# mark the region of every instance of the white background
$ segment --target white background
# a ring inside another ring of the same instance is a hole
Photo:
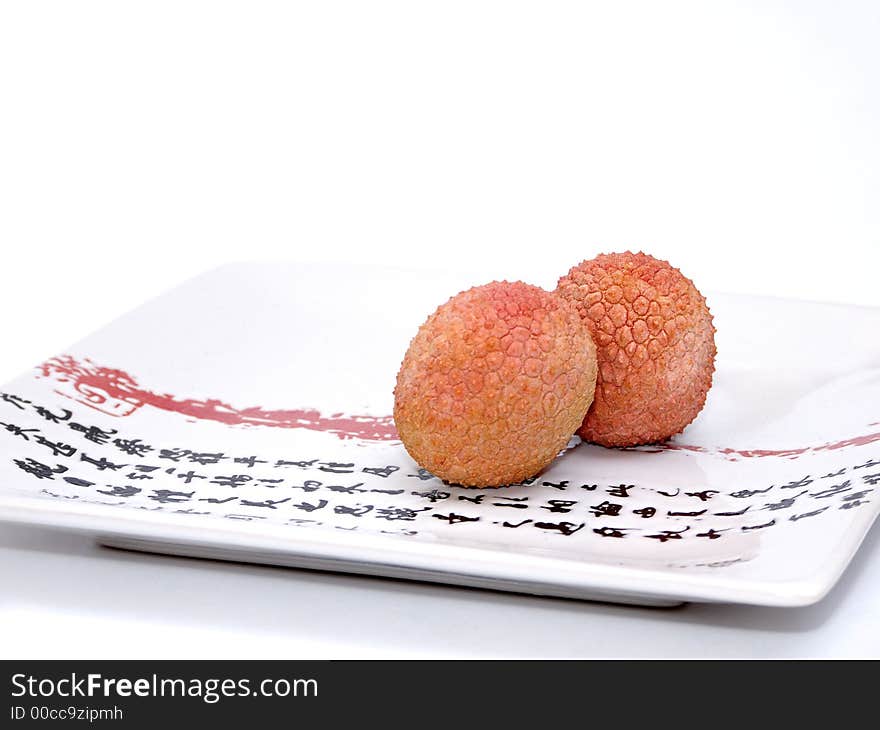
[[[0,381],[7,380],[140,302],[209,267],[241,259],[365,261],[435,268],[471,268],[549,286],[572,265],[603,250],[641,249],[674,262],[703,289],[880,305],[880,6],[875,2],[332,2],[13,2],[0,4],[0,232],[3,342]],[[840,587],[821,606],[797,611],[692,607],[679,612],[655,612],[265,569],[190,563],[99,551],[80,539],[1,529],[0,644],[8,655],[344,656],[349,655],[880,655],[880,638],[870,621],[879,601],[880,571],[873,534]]]

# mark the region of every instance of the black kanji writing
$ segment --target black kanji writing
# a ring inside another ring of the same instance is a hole
[[[758,494],[762,494],[770,491],[773,487],[772,485],[764,489],[756,490],[742,490],[729,494],[735,498],[748,498],[754,496]]]
[[[795,522],[802,519],[812,517],[820,514],[829,509],[829,506],[826,506],[819,509],[809,512],[796,515],[792,515],[789,519],[790,521]]]
[[[498,499],[505,500],[500,502],[493,502],[492,506],[517,509],[527,509],[529,505],[525,503],[530,499],[526,496],[524,497],[501,497]]]
[[[170,503],[178,503],[187,501],[194,496],[194,492],[185,492],[163,489],[153,490],[153,494],[148,496],[148,498],[161,504]]]
[[[584,528],[585,523],[580,523],[578,526],[570,522],[564,521],[559,523],[547,522],[535,522],[534,527],[539,529],[558,532],[560,535],[569,536]]]
[[[391,507],[386,508],[381,508],[376,511],[377,518],[392,521],[402,520],[407,521],[415,520],[417,513],[433,509],[428,507],[418,509]]]
[[[105,445],[113,435],[117,433],[116,429],[105,430],[93,425],[88,426],[73,422],[68,423],[70,429],[82,433],[85,439],[99,445]]]
[[[34,428],[28,429],[23,428],[14,424],[10,424],[0,423],[0,426],[4,427],[5,430],[15,436],[20,437],[27,441],[31,441],[28,435],[30,433],[38,433],[39,429]]]
[[[317,504],[313,504],[308,502],[301,502],[301,503],[292,505],[293,507],[302,511],[309,512],[316,511],[322,509],[328,505],[328,501],[324,499],[320,499]]]
[[[606,500],[601,503],[601,504],[590,507],[590,511],[596,516],[619,516],[622,505],[615,503],[611,503]]]
[[[435,489],[433,490],[421,492],[417,491],[411,491],[412,495],[427,499],[432,503],[450,498],[450,492],[440,491]]]
[[[77,448],[71,445],[58,441],[59,442],[54,442],[41,435],[35,437],[35,442],[50,449],[51,449],[53,456],[58,456],[71,457],[76,453]]]
[[[193,453],[189,450],[176,448],[172,449],[164,449],[160,449],[158,456],[159,459],[168,460],[178,463],[184,458]]]
[[[147,453],[154,450],[152,446],[143,443],[141,439],[127,439],[117,438],[112,442],[119,450],[126,454],[140,457],[144,457]]]
[[[790,489],[803,488],[814,482],[809,476],[805,476],[805,477],[799,480],[795,481],[791,481],[784,485],[780,486],[780,489]]]
[[[531,523],[533,521],[530,519],[526,519],[516,523],[511,523],[507,521],[502,522],[502,526],[506,528],[511,528],[515,529],[527,524]]]
[[[310,460],[277,460],[274,466],[276,468],[292,466],[302,468],[307,468],[312,466],[319,460],[315,459]]]
[[[682,539],[683,533],[688,531],[691,527],[687,526],[681,530],[665,530],[661,531],[657,534],[647,535],[644,537],[651,539],[655,539],[663,543],[669,540],[678,539]]]
[[[841,493],[846,492],[851,490],[851,484],[850,480],[846,480],[846,481],[815,493],[811,493],[809,496],[820,499],[828,498]]]
[[[94,459],[88,456],[85,452],[80,453],[80,460],[94,465],[98,470],[103,471],[109,469],[113,471],[117,471],[127,466],[126,464],[116,464],[109,461],[103,456],[99,459]]]
[[[139,493],[143,490],[132,486],[120,486],[106,485],[111,488],[108,490],[95,490],[100,493],[116,497],[127,498]]]
[[[432,517],[447,521],[450,525],[459,523],[480,521],[481,517],[469,517],[451,512],[447,515],[436,514]]]
[[[70,476],[62,477],[64,481],[69,483],[75,486],[82,487],[89,487],[94,486],[95,483],[90,481]]]
[[[563,491],[569,486],[569,480],[564,480],[559,482],[553,483],[555,482],[546,481],[542,482],[542,486],[554,488]]]
[[[658,494],[668,497],[677,497],[680,493],[680,488],[676,488],[675,493],[658,490],[656,490]]]
[[[339,505],[334,508],[334,513],[359,517],[369,513],[374,509],[374,505],[358,505],[353,506]]]
[[[359,488],[365,485],[362,483],[358,483],[350,486],[334,485],[329,485],[325,488],[331,491],[339,493],[348,494],[364,493],[369,490]]]
[[[273,509],[277,509],[277,505],[282,504],[290,500],[290,497],[278,500],[272,500],[252,501],[244,499],[240,499],[240,505],[253,507]]]
[[[52,423],[58,424],[68,420],[72,417],[72,411],[62,408],[62,415],[57,415],[42,406],[35,406],[34,409],[39,416]]]
[[[541,508],[554,513],[568,513],[572,511],[572,507],[576,505],[577,501],[552,499],[547,501],[547,505],[542,505]]]
[[[321,487],[322,483],[318,481],[312,480],[307,480],[301,485],[292,485],[290,489],[300,489],[307,493],[315,491]]]
[[[313,504],[310,502],[301,502],[298,504],[294,504],[290,506],[305,512],[313,512],[316,510],[323,509],[329,504],[326,499],[319,499],[317,504]]]
[[[25,410],[24,404],[31,404],[32,402],[19,396],[3,392],[0,392],[0,400],[9,403],[17,408],[21,410]]]
[[[629,490],[633,489],[635,485],[631,484],[627,485],[623,484],[611,486],[605,492],[611,496],[622,498],[629,498]]]
[[[774,519],[769,522],[757,525],[747,526],[742,526],[741,529],[743,531],[750,531],[762,529],[776,525],[776,520]]]
[[[250,456],[246,457],[234,457],[234,463],[242,464],[246,464],[248,468],[252,468],[258,463],[268,463],[267,461],[258,459],[256,456]]]
[[[250,475],[237,474],[229,476],[217,476],[209,482],[209,483],[232,488],[238,488],[253,480]]]
[[[856,500],[852,501],[844,502],[839,509],[844,509],[848,510],[853,508],[858,507],[864,504],[868,504],[870,502],[867,500]]]
[[[228,458],[221,452],[191,452],[187,455],[187,459],[192,463],[195,463],[201,465],[216,465],[222,460]]]
[[[705,490],[698,492],[686,492],[685,495],[697,498],[704,502],[709,500],[713,495],[720,493],[716,490]]]
[[[125,479],[132,479],[136,480],[141,479],[152,479],[149,473],[162,468],[157,466],[148,466],[145,464],[134,464],[132,468],[136,470],[125,475]],[[142,472],[148,472],[145,474]]]
[[[739,516],[743,515],[751,509],[752,505],[749,505],[742,509],[738,511],[720,512],[712,513],[716,516],[730,517]]]
[[[321,471],[337,474],[342,474],[353,473],[355,464],[351,463],[321,462],[321,465],[317,468]]]
[[[774,511],[782,509],[786,509],[792,507],[795,501],[800,497],[807,493],[807,489],[792,497],[786,498],[777,502],[768,503],[761,509]]]
[[[364,467],[361,472],[385,478],[398,471],[400,467],[392,465],[381,467]]]

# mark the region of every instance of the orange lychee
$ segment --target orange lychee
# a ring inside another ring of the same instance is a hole
[[[499,486],[519,482],[540,472],[562,450],[581,423],[593,398],[597,368],[594,344],[574,305],[551,292],[520,282],[494,282],[459,293],[437,309],[421,327],[410,344],[396,379],[394,417],[398,432],[407,451],[419,465],[446,481],[468,486]]]
[[[574,304],[591,332],[596,346],[599,369],[594,401],[578,433],[585,440],[607,446],[629,446],[662,441],[683,430],[703,408],[712,380],[716,351],[713,321],[705,300],[691,280],[667,262],[642,253],[626,252],[600,255],[573,268],[558,281],[557,293]]]

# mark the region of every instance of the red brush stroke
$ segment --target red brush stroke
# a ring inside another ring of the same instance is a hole
[[[759,449],[744,450],[727,448],[711,448],[671,442],[653,445],[644,450],[653,452],[670,451],[688,451],[700,453],[712,453],[734,458],[751,458],[774,457],[795,459],[804,454],[826,451],[831,451],[851,446],[861,446],[880,441],[880,432],[875,432],[852,438],[827,443],[815,446],[775,450]]]
[[[268,410],[258,406],[237,408],[218,399],[197,400],[193,399],[179,399],[170,394],[160,394],[140,387],[134,377],[124,371],[100,366],[86,358],[80,361],[70,356],[59,356],[51,359],[39,366],[40,374],[62,383],[68,383],[73,392],[55,391],[109,415],[126,416],[145,405],[199,419],[216,421],[230,425],[252,425],[285,428],[300,428],[331,433],[343,439],[355,438],[373,441],[393,441],[399,438],[390,416],[345,415],[340,413],[324,416],[315,409]]]
[[[230,425],[255,425],[285,428],[300,428],[331,433],[343,439],[355,438],[372,441],[399,441],[391,416],[344,415],[340,413],[324,416],[315,409],[269,410],[256,406],[239,409],[217,399],[200,400],[178,399],[170,394],[158,394],[140,387],[134,377],[121,370],[99,366],[87,358],[79,361],[69,355],[50,359],[39,367],[41,375],[71,385],[72,393],[60,390],[56,392],[109,415],[126,416],[145,405],[199,419],[216,421]],[[773,457],[793,459],[807,453],[837,450],[850,446],[860,446],[880,441],[880,431],[814,446],[775,450],[714,448],[671,442],[636,448],[642,452],[683,451],[721,455],[731,459]]]

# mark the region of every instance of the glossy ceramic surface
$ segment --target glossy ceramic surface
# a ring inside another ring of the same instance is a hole
[[[686,601],[722,601],[791,606],[816,602],[832,587],[877,516],[880,459],[880,310],[736,296],[707,296],[718,328],[718,368],[705,410],[692,425],[666,445],[616,451],[576,442],[529,484],[480,491],[447,485],[413,463],[397,439],[391,418],[393,380],[409,340],[432,309],[462,288],[485,282],[465,274],[434,276],[392,270],[241,264],[212,271],[141,307],[2,388],[0,404],[0,519],[85,531],[107,544],[142,550],[361,573],[560,596],[660,605]]]

